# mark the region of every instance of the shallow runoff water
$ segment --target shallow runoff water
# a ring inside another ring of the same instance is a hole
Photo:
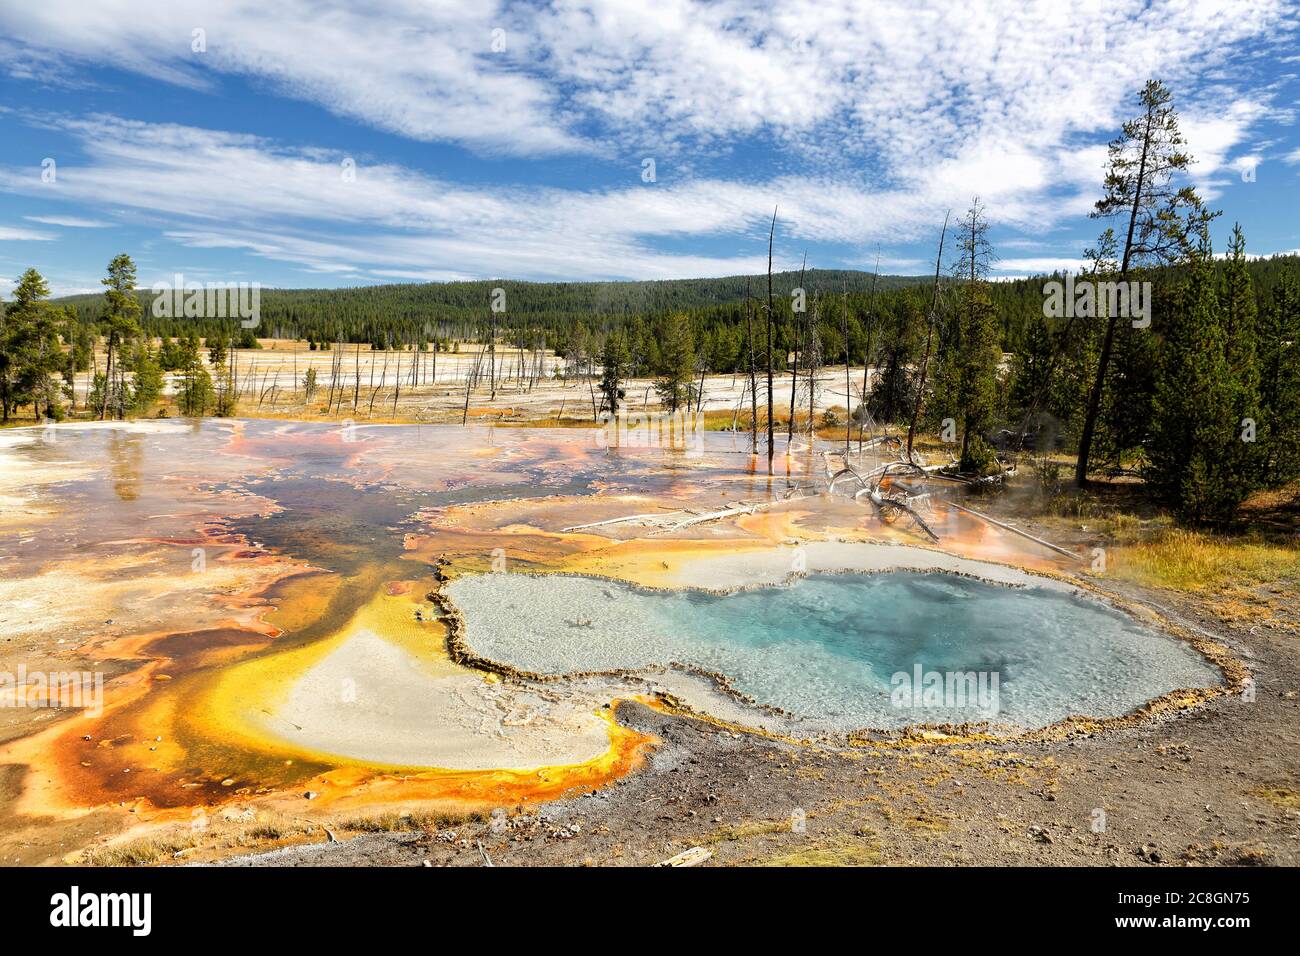
[[[531,672],[547,674],[649,668],[675,662],[727,676],[735,689],[761,703],[785,710],[812,728],[839,730],[983,719],[1026,727],[1042,726],[1073,714],[1108,716],[1121,714],[1171,690],[1215,685],[1220,672],[1183,641],[1138,624],[1124,613],[1072,591],[1044,586],[1009,587],[953,574],[899,571],[875,574],[818,574],[784,584],[724,594],[695,590],[648,591],[613,582],[577,576],[502,573],[467,576],[450,584],[449,595],[466,617],[468,643],[478,654]]]

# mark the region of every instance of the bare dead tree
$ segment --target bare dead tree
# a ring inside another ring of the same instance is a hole
[[[331,372],[330,385],[327,401],[326,415],[330,414],[333,408],[334,397],[337,384],[339,351],[335,350],[331,356]]]
[[[402,347],[403,343],[399,342],[399,347],[397,357],[397,365],[395,375],[395,385],[393,403],[393,417],[397,415],[398,402],[400,395],[400,390],[402,371],[402,357],[404,349]]]
[[[471,392],[478,373],[478,369],[483,357],[483,351],[481,348],[476,357],[472,368],[467,371],[466,380],[466,388],[462,419],[462,426],[467,424],[468,411]]]
[[[871,355],[871,335],[875,318],[876,291],[879,274],[879,249],[878,249],[869,300],[867,320],[867,338],[864,355],[864,366],[862,396],[863,404],[867,401],[869,390],[869,375]]]
[[[490,381],[490,401],[494,403],[496,395],[496,373],[495,352],[496,330],[496,314],[494,310],[491,314],[488,348],[490,361],[489,371]]]
[[[805,347],[808,353],[805,375],[809,402],[809,413],[808,428],[810,437],[815,434],[815,406],[817,383],[817,373],[821,363],[820,314],[820,302],[815,302],[813,312],[805,334]]]
[[[790,403],[790,412],[788,424],[787,445],[788,451],[793,439],[799,359],[801,347],[799,317],[792,307],[792,322],[795,334]],[[806,251],[802,263],[798,291],[800,296],[804,301],[805,324],[806,324],[806,291],[804,287],[804,282],[806,267]]]
[[[775,206],[769,236],[767,276],[768,296],[766,322],[767,403],[767,444],[768,476],[774,475],[774,428],[773,345],[773,322],[772,255],[777,208]]]
[[[754,340],[752,308],[753,303],[750,292],[748,279],[746,285],[746,318],[749,366],[749,385],[751,401],[751,454],[756,457],[758,453],[757,418],[757,373],[754,346]]]
[[[360,374],[360,342],[357,342],[354,352],[354,393],[353,412],[357,410],[359,398]]]
[[[950,210],[945,216],[938,247],[935,274],[933,282],[932,300],[927,320],[927,331],[926,344],[918,377],[917,391],[907,437],[906,449],[907,461],[912,461],[914,437],[922,405],[934,330],[937,318],[943,247],[950,215]]]
[[[845,451],[846,461],[850,452],[851,442],[852,410],[851,389],[851,380],[848,309],[847,290],[842,286],[842,333],[844,348],[846,394]]]
[[[373,408],[377,394],[385,386],[387,379],[387,370],[389,362],[389,351],[386,347],[384,351],[384,363],[381,373],[379,386],[372,391],[368,414],[373,414]]]

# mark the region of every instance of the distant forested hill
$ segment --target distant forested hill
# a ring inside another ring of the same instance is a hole
[[[259,337],[308,339],[317,342],[368,343],[379,349],[483,339],[491,323],[490,296],[494,288],[506,289],[506,312],[495,317],[499,337],[507,343],[527,347],[542,345],[564,352],[594,354],[605,334],[614,328],[627,331],[635,354],[648,356],[651,368],[666,317],[681,312],[690,317],[697,353],[711,370],[724,372],[747,366],[746,323],[752,320],[761,343],[766,275],[634,282],[535,283],[495,280],[468,282],[382,285],[339,289],[262,289]],[[932,276],[881,275],[874,285],[871,272],[813,269],[803,277],[811,311],[819,318],[819,350],[828,362],[842,360],[846,325],[850,357],[857,363],[884,340],[919,335],[930,306]],[[1003,350],[1021,352],[1030,321],[1043,314],[1043,284],[1054,276],[989,283],[988,292],[997,312]],[[141,291],[143,329],[152,336],[240,337],[235,320],[161,319],[151,315],[152,292]],[[778,368],[787,353],[804,348],[791,321],[791,291],[799,282],[799,272],[784,272],[773,275]],[[1255,294],[1263,304],[1284,273],[1300,276],[1300,255],[1255,260],[1249,263]],[[93,322],[103,313],[103,296],[85,295],[57,300],[85,322]],[[1163,269],[1150,276],[1158,287],[1168,288],[1180,277],[1177,269]],[[945,276],[939,311],[944,313],[958,282]],[[746,291],[753,300],[752,314],[747,320]]]
[[[501,327],[527,324],[533,328],[556,329],[579,320],[598,328],[616,319],[660,316],[740,303],[748,291],[755,297],[766,297],[766,275],[714,278],[627,282],[523,282],[503,280],[385,285],[331,289],[261,289],[261,336],[307,338],[323,341],[367,341],[386,330],[406,342],[428,322],[437,332],[429,337],[471,338],[477,325],[488,321],[491,290],[502,287],[506,292],[506,313],[498,320]],[[142,289],[143,326],[150,334],[175,336],[197,331],[201,335],[229,333],[232,323],[187,319],[156,319],[151,312],[152,292]],[[830,292],[866,293],[874,284],[871,272],[814,269],[807,272],[803,281],[810,294]],[[56,299],[56,304],[74,309],[80,319],[91,322],[103,314],[104,297],[92,294]],[[781,272],[773,276],[774,295],[786,300],[799,280],[799,272]],[[924,277],[881,275],[875,287],[881,292],[926,281]]]

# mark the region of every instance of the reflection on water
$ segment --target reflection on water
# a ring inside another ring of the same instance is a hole
[[[694,545],[724,547],[733,540],[766,547],[796,535],[854,535],[869,514],[851,502],[811,498],[787,510],[695,529],[701,543],[648,537],[634,525],[609,526],[609,534],[561,534],[563,527],[658,510],[703,512],[783,494],[788,479],[756,474],[745,436],[709,432],[695,449],[603,447],[592,430],[437,426],[345,427],[330,423],[160,420],[58,427],[53,442],[8,434],[0,446],[0,499],[9,511],[0,545],[0,620],[41,622],[3,650],[10,660],[44,658],[67,669],[111,667],[102,719],[31,722],[0,743],[0,762],[18,768],[10,791],[0,791],[0,843],[26,819],[110,806],[140,822],[147,811],[287,796],[310,787],[347,800],[373,783],[387,799],[470,799],[498,804],[557,796],[573,785],[591,788],[629,771],[646,740],[614,723],[594,696],[573,706],[599,718],[610,749],[597,761],[548,766],[555,747],[529,746],[527,726],[511,732],[521,757],[486,766],[473,748],[486,730],[455,725],[463,737],[452,766],[471,768],[457,774],[385,767],[366,762],[363,741],[343,752],[321,737],[295,750],[291,715],[309,714],[325,738],[331,722],[294,694],[308,671],[327,683],[343,668],[363,667],[376,637],[404,651],[392,659],[426,664],[442,651],[443,631],[425,597],[439,559],[461,568],[486,567],[499,550],[526,567],[607,567],[617,537],[628,539],[616,559],[660,568]],[[422,717],[406,730],[437,751],[485,681],[440,656],[439,664],[461,681],[454,697],[439,684],[425,708],[418,682],[408,682],[401,712]],[[796,475],[822,465],[809,449],[780,463]],[[277,735],[249,732],[259,722],[288,721]],[[365,640],[347,647],[356,628],[366,629]]]
[[[1140,626],[1119,611],[1061,590],[1038,587],[1011,588],[952,574],[895,571],[881,574],[811,575],[792,584],[721,594],[697,591],[642,591],[614,582],[562,575],[482,574],[457,579],[446,590],[467,618],[467,642],[478,653],[529,672],[550,674],[649,667],[677,662],[726,676],[740,692],[824,727],[841,730],[987,719],[1028,727],[1044,726],[1073,714],[1116,716],[1173,689],[1219,684],[1218,672],[1187,644]],[[898,674],[910,677],[919,665],[923,673],[996,675],[996,701],[939,699],[933,706],[908,698],[901,707],[893,698]]]
[[[32,589],[57,580],[78,602],[47,595],[45,623],[30,653],[81,654],[87,662],[114,661],[105,714],[91,725],[64,720],[5,748],[0,760],[41,768],[27,779],[47,781],[35,805],[183,807],[277,792],[343,769],[327,760],[304,757],[272,739],[236,732],[237,709],[269,717],[302,674],[294,655],[333,642],[382,594],[397,594],[380,619],[417,627],[403,646],[409,654],[441,654],[441,629],[419,614],[435,557],[455,549],[461,558],[483,558],[494,546],[473,535],[504,535],[515,545],[534,539],[504,531],[525,515],[570,510],[598,495],[683,496],[765,493],[726,437],[709,437],[715,451],[686,461],[674,450],[613,451],[597,446],[589,431],[408,426],[373,428],[271,421],[157,421],[61,426],[47,442],[34,432],[0,447],[1,477],[21,471],[29,479],[20,490],[41,508],[27,512],[25,533],[0,540],[0,561],[13,578],[29,577]],[[573,779],[589,786],[627,770],[640,738],[610,727],[611,752]],[[504,786],[526,793],[560,792],[565,774],[527,775],[525,780],[460,778],[437,785],[482,793]],[[256,696],[244,685],[222,685],[223,675],[262,661]],[[465,518],[489,503],[494,507],[477,533],[465,527]],[[472,752],[459,757],[460,766],[476,766]]]
[[[109,471],[114,492],[122,501],[133,501],[139,497],[139,485],[143,468],[145,451],[141,435],[115,430],[110,433],[108,447]]]

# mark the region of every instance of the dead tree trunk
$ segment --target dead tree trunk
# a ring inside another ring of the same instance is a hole
[[[393,404],[393,417],[397,415],[398,402],[400,395],[402,351],[400,347],[402,343],[399,342],[399,347],[397,359],[397,366],[395,376],[395,386]]]
[[[865,404],[869,393],[869,374],[871,355],[871,333],[875,315],[876,291],[879,266],[879,252],[878,250],[868,306],[867,325],[867,338],[864,355],[864,366],[862,400]]]
[[[357,411],[359,399],[360,371],[359,361],[360,357],[360,342],[357,342],[354,352],[354,398],[353,409],[354,413]]]
[[[767,399],[767,455],[769,476],[774,475],[774,427],[773,348],[773,302],[772,279],[772,252],[777,211],[775,207],[769,237],[767,280],[768,294],[766,325]]]
[[[927,321],[927,333],[926,344],[918,377],[918,385],[907,437],[906,452],[908,462],[912,460],[914,437],[922,405],[938,305],[939,283],[943,249],[950,212],[945,217],[938,248],[932,294],[932,300]]]
[[[847,290],[842,291],[842,334],[844,345],[846,395],[845,452],[846,458],[850,454],[852,417],[851,380],[848,310],[847,305]]]
[[[805,332],[806,347],[809,353],[806,365],[806,376],[809,401],[809,418],[808,427],[810,439],[814,436],[815,428],[815,407],[817,374],[821,356],[820,357],[819,304],[815,304],[810,322]]]
[[[787,439],[787,452],[789,450],[793,437],[796,402],[797,384],[800,349],[800,333],[799,318],[792,308],[792,322],[795,334],[790,403],[789,406],[790,410]],[[806,268],[806,253],[805,251],[801,273],[799,287],[799,294],[805,303],[804,312],[806,325],[806,293],[804,289],[804,280]]]
[[[496,374],[495,353],[496,325],[495,312],[492,313],[489,341],[488,345],[490,365],[489,367],[490,383],[490,401],[495,403],[496,391]]]
[[[751,454],[756,457],[758,453],[757,418],[757,375],[754,345],[752,315],[752,304],[747,281],[746,300],[746,314],[749,367],[749,383],[751,402]]]
[[[479,363],[481,363],[484,352],[480,349],[474,363],[473,367],[467,371],[466,380],[466,388],[462,419],[462,426],[467,425],[468,410],[470,402],[470,395],[477,373]]]

